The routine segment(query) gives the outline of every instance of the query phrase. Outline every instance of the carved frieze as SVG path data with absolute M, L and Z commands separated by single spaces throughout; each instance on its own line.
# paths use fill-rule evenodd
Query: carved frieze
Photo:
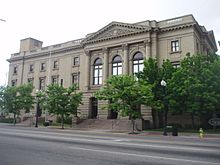
M 85 39 L 85 43 L 89 43 L 93 42 L 106 40 L 110 39 L 124 36 L 139 33 L 144 32 L 149 30 L 149 27 L 147 27 L 139 26 L 130 24 L 114 23 L 114 22 L 93 34 Z
M 94 39 L 103 39 L 108 38 L 115 37 L 131 33 L 133 33 L 136 31 L 129 29 L 121 29 L 117 27 L 113 28 L 107 31 L 102 34 L 101 34 Z

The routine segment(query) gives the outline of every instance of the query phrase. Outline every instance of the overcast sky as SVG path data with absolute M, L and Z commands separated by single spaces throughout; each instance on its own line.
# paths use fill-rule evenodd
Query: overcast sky
M 8 72 L 9 64 L 5 59 L 9 59 L 11 54 L 19 52 L 20 40 L 22 39 L 30 37 L 43 41 L 43 46 L 47 46 L 85 37 L 86 34 L 97 31 L 111 22 L 114 21 L 129 23 L 133 23 L 148 20 L 154 20 L 159 21 L 184 15 L 193 14 L 198 23 L 205 26 L 207 30 L 213 30 L 215 35 L 216 42 L 220 40 L 220 0 L 0 0 L 0 19 L 6 20 L 6 22 L 0 21 L 0 85 L 4 85 L 6 82 L 6 73 Z

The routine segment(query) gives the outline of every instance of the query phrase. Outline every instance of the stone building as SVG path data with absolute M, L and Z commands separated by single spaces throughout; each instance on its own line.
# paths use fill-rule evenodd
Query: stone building
M 9 65 L 9 79 L 8 84 L 13 86 L 23 84 L 28 82 L 32 82 L 36 89 L 44 90 L 47 84 L 54 83 L 59 83 L 66 87 L 70 86 L 73 82 L 79 84 L 79 90 L 83 92 L 83 104 L 79 108 L 81 118 L 102 119 L 108 119 L 121 118 L 116 113 L 110 110 L 102 110 L 101 107 L 106 102 L 96 100 L 93 93 L 103 85 L 107 78 L 113 75 L 128 74 L 132 74 L 143 69 L 143 61 L 150 57 L 157 58 L 160 66 L 162 63 L 163 59 L 168 59 L 172 62 L 174 66 L 178 66 L 181 59 L 183 59 L 188 51 L 192 54 L 199 53 L 207 54 L 208 53 L 215 53 L 217 50 L 216 42 L 214 36 L 213 31 L 207 31 L 204 26 L 199 25 L 192 14 L 161 21 L 147 21 L 132 23 L 112 22 L 96 32 L 88 34 L 85 38 L 74 40 L 45 47 L 42 47 L 43 42 L 32 38 L 27 38 L 20 41 L 20 52 L 12 54 L 10 59 L 8 59 Z M 141 106 L 144 121 L 152 121 L 151 109 Z

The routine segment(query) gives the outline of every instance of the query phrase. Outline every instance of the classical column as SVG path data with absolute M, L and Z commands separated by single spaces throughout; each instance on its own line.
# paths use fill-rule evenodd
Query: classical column
M 91 56 L 89 51 L 85 50 L 86 57 L 85 62 L 85 89 L 86 91 L 90 89 L 90 76 L 91 72 L 90 74 L 91 67 L 90 66 Z
M 151 57 L 156 59 L 158 55 L 158 50 L 157 52 L 158 46 L 158 44 L 157 33 L 153 33 L 151 36 Z
M 123 70 L 123 74 L 128 75 L 129 73 L 129 61 L 128 48 L 128 44 L 126 44 L 122 45 L 122 46 L 124 57 Z
M 102 66 L 104 66 L 103 70 L 104 68 L 103 77 L 103 84 L 105 84 L 105 82 L 106 82 L 108 78 L 109 68 L 109 61 L 108 52 L 108 48 L 104 48 L 102 49 L 103 53 L 104 61 L 104 65 Z
M 145 58 L 148 59 L 151 57 L 151 53 L 150 42 L 151 41 L 147 40 L 145 42 L 144 40 L 145 50 Z

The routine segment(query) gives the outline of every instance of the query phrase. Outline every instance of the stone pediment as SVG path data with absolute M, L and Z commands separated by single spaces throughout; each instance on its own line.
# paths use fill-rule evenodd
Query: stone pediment
M 87 43 L 91 43 L 105 40 L 109 40 L 109 39 L 121 37 L 134 34 L 141 33 L 147 31 L 149 31 L 149 27 L 145 26 L 136 25 L 132 24 L 128 24 L 116 22 L 112 22 L 103 28 L 87 37 L 84 42 Z

